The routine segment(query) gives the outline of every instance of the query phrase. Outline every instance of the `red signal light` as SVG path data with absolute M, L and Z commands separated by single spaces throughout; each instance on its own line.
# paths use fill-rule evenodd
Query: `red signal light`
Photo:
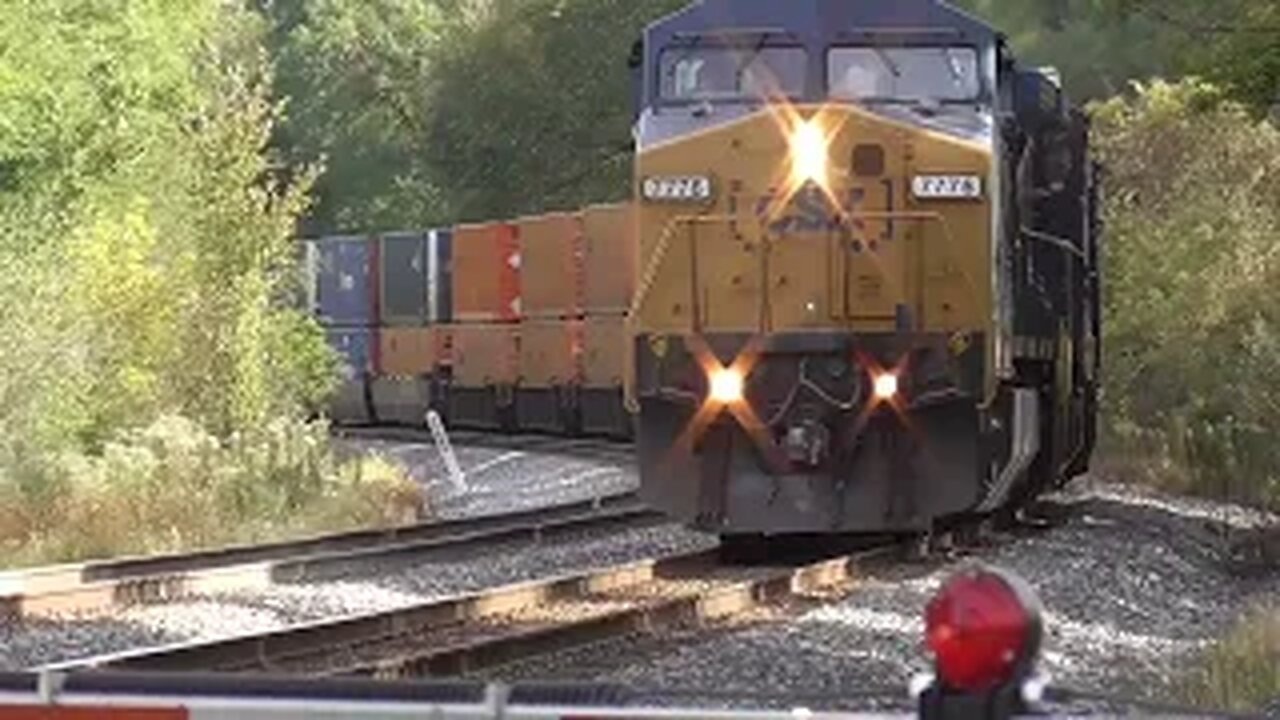
M 963 572 L 949 580 L 926 607 L 926 626 L 927 644 L 935 655 L 937 675 L 944 686 L 960 692 L 985 692 L 1029 675 L 1039 650 L 1042 632 L 1040 602 L 1023 581 L 1000 571 L 982 568 Z

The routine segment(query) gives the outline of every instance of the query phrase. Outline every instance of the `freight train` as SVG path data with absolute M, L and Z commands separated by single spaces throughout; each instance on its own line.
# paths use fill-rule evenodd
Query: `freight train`
M 649 26 L 631 56 L 636 148 L 634 198 L 624 206 L 453 230 L 451 242 L 421 243 L 423 258 L 392 261 L 387 240 L 381 240 L 382 294 L 385 313 L 396 273 L 425 267 L 424 297 L 451 296 L 448 314 L 420 311 L 423 328 L 386 331 L 361 399 L 380 418 L 407 396 L 412 416 L 433 405 L 456 426 L 636 435 L 643 497 L 656 508 L 730 541 L 764 535 L 923 531 L 951 520 L 1007 512 L 1087 468 L 1095 440 L 1100 361 L 1098 173 L 1089 153 L 1087 117 L 1069 103 L 1054 72 L 1021 67 L 1000 33 L 939 0 L 703 0 Z M 398 341 L 420 348 L 413 363 L 392 362 Z

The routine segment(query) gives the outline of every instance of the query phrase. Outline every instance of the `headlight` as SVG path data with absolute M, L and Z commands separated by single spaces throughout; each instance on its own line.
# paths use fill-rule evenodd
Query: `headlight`
M 729 405 L 739 402 L 743 399 L 744 379 L 741 373 L 732 369 L 718 369 L 710 373 L 709 381 L 710 387 L 710 400 L 723 405 Z
M 645 179 L 642 183 L 642 191 L 646 200 L 657 202 L 706 202 L 712 198 L 713 190 L 711 178 L 706 176 L 653 176 Z
M 896 374 L 889 372 L 876 375 L 873 380 L 873 389 L 876 399 L 882 402 L 887 402 L 893 400 L 897 395 L 899 391 L 899 379 Z
M 791 139 L 791 147 L 793 174 L 797 186 L 812 181 L 824 186 L 827 182 L 829 148 L 823 131 L 814 121 L 800 123 L 793 131 Z

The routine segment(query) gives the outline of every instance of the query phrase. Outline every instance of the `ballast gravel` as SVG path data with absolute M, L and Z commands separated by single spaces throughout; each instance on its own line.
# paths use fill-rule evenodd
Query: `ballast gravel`
M 0 670 L 12 670 L 161 644 L 212 639 L 275 630 L 294 624 L 387 610 L 496 586 L 586 570 L 665 554 L 711 548 L 715 540 L 668 524 L 567 536 L 548 544 L 510 544 L 501 548 L 487 547 L 482 554 L 372 566 L 345 577 L 193 597 L 180 602 L 138 607 L 91 616 L 0 625 Z
M 639 483 L 632 446 L 595 440 L 571 440 L 522 436 L 500 439 L 468 433 L 457 433 L 451 441 L 458 463 L 466 478 L 460 487 L 451 481 L 442 457 L 428 434 L 401 430 L 402 440 L 362 434 L 340 438 L 339 447 L 346 453 L 370 453 L 398 462 L 424 485 L 431 514 L 444 520 L 510 512 L 568 503 L 635 490 Z
M 1228 556 L 1227 528 L 1249 528 L 1276 520 L 1244 509 L 1167 496 L 1144 490 L 1079 481 L 1058 499 L 1069 504 L 1069 520 L 1055 528 L 1002 541 L 963 560 L 898 567 L 863 581 L 841 600 L 785 609 L 776 616 L 730 628 L 687 629 L 670 637 L 634 638 L 509 667 L 495 675 L 509 681 L 538 679 L 617 682 L 642 688 L 691 689 L 669 702 L 718 705 L 727 697 L 769 697 L 784 705 L 793 697 L 824 698 L 846 709 L 859 694 L 869 690 L 903 698 L 910 678 L 929 669 L 923 646 L 923 611 L 943 581 L 964 563 L 979 560 L 1015 571 L 1034 586 L 1044 605 L 1045 638 L 1040 669 L 1057 685 L 1092 693 L 1160 702 L 1172 680 L 1188 671 L 1204 646 L 1221 637 L 1251 606 L 1280 598 L 1280 575 L 1273 570 L 1259 574 L 1239 574 Z

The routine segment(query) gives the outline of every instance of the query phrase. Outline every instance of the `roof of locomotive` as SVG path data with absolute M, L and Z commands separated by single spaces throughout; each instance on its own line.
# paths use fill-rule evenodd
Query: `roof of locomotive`
M 998 34 L 992 27 L 972 16 L 939 0 L 702 0 L 656 22 L 648 28 L 649 47 L 663 47 L 682 35 L 697 35 L 721 31 L 741 30 L 786 32 L 814 45 L 827 45 L 842 40 L 848 40 L 851 33 L 873 32 L 928 36 L 941 34 L 954 35 L 959 42 L 983 45 L 994 42 Z

